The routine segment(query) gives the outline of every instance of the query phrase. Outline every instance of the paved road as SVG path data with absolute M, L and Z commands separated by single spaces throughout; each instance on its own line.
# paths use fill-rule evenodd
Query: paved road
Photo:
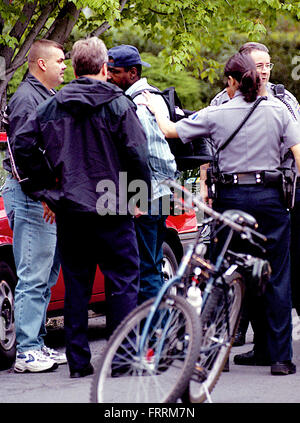
M 230 373 L 223 373 L 211 396 L 212 403 L 246 403 L 250 404 L 257 403 L 300 403 L 300 321 L 297 315 L 293 314 L 294 327 L 293 336 L 294 360 L 298 369 L 298 374 L 286 376 L 271 376 L 269 367 L 236 366 L 232 362 L 234 354 L 247 351 L 252 348 L 251 340 L 252 336 L 250 331 L 247 336 L 247 344 L 242 347 L 236 347 L 232 349 L 230 360 Z M 79 379 L 70 379 L 67 365 L 61 365 L 55 372 L 40 374 L 16 374 L 11 370 L 0 371 L 0 403 L 4 404 L 13 403 L 45 403 L 51 404 L 68 403 L 89 403 L 90 388 L 92 376 Z M 104 317 L 90 318 L 89 331 L 90 344 L 93 356 L 92 363 L 95 364 L 103 349 L 104 345 L 105 321 Z M 49 330 L 48 345 L 64 350 L 63 329 Z
M 211 399 L 213 403 L 273 403 L 296 403 L 300 404 L 300 321 L 293 309 L 293 361 L 297 366 L 297 373 L 293 375 L 283 376 L 272 376 L 270 373 L 270 367 L 254 366 L 238 366 L 232 363 L 234 355 L 251 350 L 253 346 L 251 342 L 253 338 L 253 334 L 249 330 L 247 336 L 246 345 L 232 348 L 230 358 L 230 373 L 223 373 L 211 395 Z
M 52 372 L 35 374 L 31 373 L 18 374 L 14 373 L 12 369 L 0 371 L 0 403 L 89 403 L 90 388 L 92 376 L 78 379 L 71 379 L 69 376 L 69 370 L 67 365 L 60 365 L 57 370 Z M 93 358 L 92 363 L 96 364 L 97 360 L 105 344 L 104 338 L 105 334 L 105 317 L 97 317 L 89 319 L 89 339 Z M 54 329 L 49 328 L 47 338 L 47 345 L 55 348 L 64 352 L 64 338 L 63 329 L 58 327 Z

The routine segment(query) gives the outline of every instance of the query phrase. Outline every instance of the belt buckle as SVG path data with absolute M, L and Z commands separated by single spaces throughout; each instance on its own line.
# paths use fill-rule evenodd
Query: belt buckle
M 260 172 L 256 172 L 255 175 L 256 180 L 256 184 L 261 184 L 263 182 L 262 178 L 262 174 Z

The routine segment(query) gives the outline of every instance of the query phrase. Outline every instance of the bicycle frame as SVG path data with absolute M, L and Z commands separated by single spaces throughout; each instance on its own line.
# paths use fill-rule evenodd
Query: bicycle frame
M 251 238 L 251 234 L 254 234 L 261 239 L 266 241 L 266 237 L 258 233 L 247 226 L 243 226 L 233 221 L 222 214 L 218 213 L 198 199 L 188 191 L 184 190 L 185 195 L 188 199 L 190 203 L 194 203 L 196 207 L 197 207 L 205 213 L 210 216 L 210 220 L 218 221 L 231 229 L 227 237 L 221 252 L 218 256 L 215 264 L 211 266 L 210 275 L 203 294 L 202 310 L 204 309 L 207 300 L 214 286 L 217 277 L 222 275 L 219 273 L 224 260 L 225 254 L 232 239 L 234 232 L 239 232 L 242 238 Z M 138 353 L 139 357 L 141 357 L 145 346 L 146 338 L 155 314 L 158 309 L 163 297 L 170 288 L 176 284 L 181 282 L 187 268 L 190 263 L 201 234 L 200 232 L 195 242 L 189 245 L 187 250 L 180 264 L 175 276 L 163 285 L 158 293 L 150 312 L 146 320 L 140 339 Z M 169 181 L 165 181 L 166 184 L 180 191 L 183 191 L 182 186 L 171 180 Z M 228 314 L 228 309 L 227 312 L 227 331 L 230 333 Z M 162 336 L 160 342 L 161 348 L 163 344 L 164 336 Z M 227 305 L 227 298 L 225 294 L 226 302 Z M 165 328 L 167 331 L 167 324 Z
M 161 302 L 164 295 L 172 286 L 181 281 L 181 277 L 182 278 L 187 267 L 190 262 L 194 249 L 194 244 L 189 244 L 187 251 L 182 260 L 176 273 L 176 275 L 163 285 L 158 293 L 154 303 L 150 312 L 146 320 L 145 325 L 143 329 L 139 346 L 139 355 L 141 355 L 145 345 L 146 336 L 148 332 L 154 316 Z

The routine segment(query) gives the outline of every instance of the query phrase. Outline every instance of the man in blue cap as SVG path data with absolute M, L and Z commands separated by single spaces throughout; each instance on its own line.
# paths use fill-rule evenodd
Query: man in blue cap
M 131 45 L 120 45 L 109 49 L 108 54 L 109 58 L 108 67 L 108 81 L 114 83 L 124 90 L 125 94 L 133 98 L 137 106 L 137 114 L 146 134 L 150 158 L 152 190 L 152 198 L 148 209 L 148 213 L 135 218 L 135 225 L 137 236 L 141 263 L 140 268 L 140 283 L 139 304 L 156 295 L 164 281 L 162 270 L 163 251 L 162 247 L 165 235 L 165 223 L 168 213 L 167 208 L 162 205 L 169 204 L 170 194 L 169 188 L 159 183 L 168 178 L 175 178 L 177 168 L 174 157 L 164 136 L 158 126 L 154 117 L 145 105 L 138 103 L 144 101 L 141 91 L 155 88 L 147 83 L 147 78 L 142 77 L 142 66 L 151 67 L 148 63 L 142 61 L 138 49 Z M 158 96 L 160 103 L 161 113 L 169 117 L 168 107 L 162 97 Z M 141 93 L 135 96 L 137 92 Z

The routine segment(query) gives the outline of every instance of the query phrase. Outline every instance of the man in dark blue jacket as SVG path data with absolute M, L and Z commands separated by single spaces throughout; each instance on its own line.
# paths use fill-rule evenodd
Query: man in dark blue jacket
M 17 134 L 14 149 L 15 156 L 23 171 L 34 181 L 45 180 L 43 171 L 39 167 L 39 160 L 32 161 L 37 144 L 42 147 L 53 170 L 53 187 L 35 192 L 36 197 L 46 202 L 56 213 L 59 249 L 66 290 L 65 297 L 65 316 L 66 350 L 71 377 L 81 377 L 93 373 L 87 335 L 88 317 L 88 306 L 97 264 L 105 275 L 108 335 L 112 332 L 129 311 L 136 307 L 139 287 L 139 263 L 138 250 L 132 213 L 135 208 L 129 195 L 130 187 L 138 185 L 144 192 L 144 205 L 150 193 L 150 171 L 148 165 L 147 144 L 145 134 L 137 117 L 134 103 L 125 96 L 120 88 L 107 82 L 107 51 L 103 42 L 95 37 L 74 43 L 72 59 L 76 79 L 66 86 L 53 98 L 39 106 L 36 113 Z

